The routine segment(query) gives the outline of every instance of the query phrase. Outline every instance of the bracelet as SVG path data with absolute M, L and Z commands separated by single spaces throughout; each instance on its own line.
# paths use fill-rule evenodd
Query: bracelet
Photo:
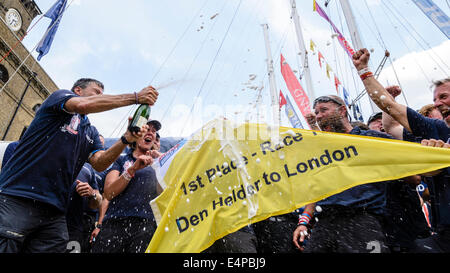
M 134 176 L 129 173 L 128 169 L 122 173 L 122 175 L 126 181 L 130 181 Z
M 360 77 L 362 81 L 363 81 L 368 78 L 371 77 L 373 77 L 373 73 L 369 71 L 370 72 L 367 72 L 361 75 Z
M 308 225 L 312 217 L 309 213 L 305 212 L 304 211 L 299 219 L 298 225 L 306 225 L 304 226 Z
M 369 67 L 366 67 L 358 71 L 358 75 L 360 76 L 364 74 L 365 73 L 370 72 L 370 71 Z
M 135 98 L 135 104 L 139 104 L 138 96 L 136 92 L 134 92 Z

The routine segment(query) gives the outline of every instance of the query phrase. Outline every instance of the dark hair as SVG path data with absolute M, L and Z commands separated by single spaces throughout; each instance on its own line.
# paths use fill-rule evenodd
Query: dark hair
M 103 89 L 104 89 L 104 87 L 103 83 L 97 80 L 89 78 L 82 78 L 78 80 L 77 80 L 74 84 L 71 90 L 72 92 L 77 87 L 79 87 L 83 89 L 87 87 L 90 83 L 94 83 L 96 84 Z
M 365 123 L 364 123 L 360 121 L 354 121 L 350 122 L 351 126 L 354 127 L 358 127 L 363 130 L 369 130 L 368 124 L 367 126 Z

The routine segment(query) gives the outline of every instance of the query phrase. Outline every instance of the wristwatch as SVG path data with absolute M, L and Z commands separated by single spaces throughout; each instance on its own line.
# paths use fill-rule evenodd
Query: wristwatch
M 102 224 L 96 223 L 95 226 L 95 228 L 101 229 L 102 228 Z
M 123 144 L 128 145 L 133 143 L 131 142 L 129 142 L 124 135 L 122 135 L 121 140 Z

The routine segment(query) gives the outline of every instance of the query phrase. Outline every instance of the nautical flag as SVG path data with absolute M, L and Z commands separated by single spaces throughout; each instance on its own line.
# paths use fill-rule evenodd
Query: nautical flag
M 304 128 L 300 120 L 294 109 L 292 104 L 290 101 L 289 97 L 287 97 L 286 100 L 285 113 L 289 120 L 293 128 L 305 129 Z M 310 129 L 309 127 L 306 129 Z
M 324 57 L 320 51 L 318 53 L 318 58 L 320 67 L 322 68 L 322 59 L 324 59 Z
M 315 45 L 316 47 L 315 43 L 311 40 L 310 41 L 310 50 L 313 51 L 315 50 Z
M 338 87 L 341 83 L 335 74 L 334 77 L 335 83 L 336 91 L 339 95 L 339 92 Z
M 68 0 L 58 0 L 45 14 L 44 16 L 52 20 L 44 36 L 40 42 L 36 50 L 39 54 L 37 58 L 38 61 L 45 55 L 47 54 L 53 41 L 55 34 L 57 30 L 66 6 Z
M 342 91 L 343 89 L 343 94 L 344 100 L 347 106 L 348 108 L 350 104 L 349 100 L 350 98 L 350 97 L 347 91 L 343 85 Z
M 328 16 L 321 8 L 316 2 L 315 0 L 314 1 L 314 5 L 313 9 L 315 12 L 316 10 L 318 14 L 330 23 L 334 31 L 338 34 L 338 38 L 339 42 L 344 49 L 351 58 L 354 53 L 355 53 L 351 46 L 350 45 L 339 30 L 330 19 Z
M 431 0 L 413 0 L 413 1 L 423 12 L 447 37 L 449 40 L 450 38 L 450 20 L 448 16 Z
M 326 65 L 326 70 L 327 76 L 330 80 L 330 71 L 332 71 L 332 70 L 328 63 Z
M 279 102 L 280 100 L 280 106 L 279 104 L 280 110 L 284 104 L 285 106 L 286 104 L 287 103 L 285 98 L 281 90 L 280 91 L 280 97 Z
M 303 116 L 305 116 L 311 112 L 310 102 L 305 92 L 297 78 L 284 58 L 281 54 L 281 72 L 286 83 L 287 87 L 295 101 L 299 109 Z
M 359 108 L 359 107 L 356 103 L 353 108 L 353 113 L 355 120 L 360 120 L 358 121 L 364 122 L 364 120 Z

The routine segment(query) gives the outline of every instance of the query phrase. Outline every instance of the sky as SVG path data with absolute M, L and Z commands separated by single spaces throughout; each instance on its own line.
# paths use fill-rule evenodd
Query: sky
M 161 137 L 187 137 L 213 118 L 222 117 L 238 122 L 264 120 L 271 123 L 270 92 L 266 48 L 262 24 L 269 24 L 268 34 L 277 89 L 290 96 L 280 70 L 280 53 L 298 76 L 303 68 L 298 41 L 291 15 L 290 0 L 173 0 L 167 1 L 145 0 L 69 0 L 69 5 L 63 17 L 49 53 L 41 59 L 40 64 L 61 89 L 70 89 L 76 80 L 83 77 L 96 78 L 105 84 L 105 94 L 121 94 L 139 91 L 150 84 L 158 89 L 159 97 L 151 112 L 151 118 L 162 122 Z M 405 95 L 397 100 L 415 109 L 432 102 L 431 82 L 450 75 L 450 40 L 409 0 L 350 0 L 364 46 L 371 50 L 371 67 L 374 72 L 383 58 L 385 48 L 392 54 L 378 78 L 383 85 L 401 85 Z M 317 49 L 308 53 L 315 96 L 336 94 L 333 75 L 329 80 L 324 69 L 319 66 L 317 52 L 321 52 L 329 65 L 353 99 L 364 89 L 349 58 L 338 43 L 328 23 L 313 11 L 313 0 L 296 0 L 306 48 L 313 39 Z M 92 124 L 106 137 L 117 137 L 124 133 L 127 117 L 132 115 L 137 106 L 130 106 L 88 116 Z M 326 9 L 322 0 L 317 0 L 351 44 L 351 40 L 338 0 L 332 0 Z M 31 52 L 39 42 L 51 22 L 49 18 L 42 18 L 22 41 Z M 365 122 L 373 114 L 366 94 L 360 101 Z M 44 14 L 53 4 L 55 0 L 34 0 Z M 433 0 L 448 16 L 450 12 L 448 0 Z M 280 114 L 282 126 L 290 126 L 283 109 Z M 307 89 L 303 78 L 301 85 Z M 37 52 L 31 54 L 36 58 Z

